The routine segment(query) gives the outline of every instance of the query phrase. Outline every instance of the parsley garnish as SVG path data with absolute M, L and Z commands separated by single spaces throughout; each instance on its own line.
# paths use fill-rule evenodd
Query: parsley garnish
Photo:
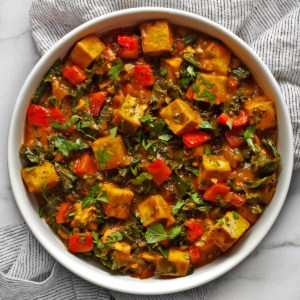
M 176 204 L 172 207 L 172 214 L 175 216 L 183 206 L 185 202 L 183 199 L 179 199 Z
M 106 191 L 105 190 L 101 190 L 99 184 L 94 184 L 92 187 L 92 189 L 91 193 L 84 198 L 82 202 L 82 208 L 84 208 L 87 206 L 91 205 L 96 201 L 101 201 L 107 203 L 108 203 L 108 195 Z
M 118 78 L 121 71 L 123 67 L 123 64 L 120 63 L 116 65 L 111 68 L 108 72 L 109 78 L 112 80 L 114 80 Z
M 110 153 L 105 151 L 104 149 L 98 148 L 96 157 L 97 159 L 101 170 L 105 170 L 107 162 L 113 159 L 113 155 Z
M 79 138 L 74 142 L 60 138 L 61 137 L 56 137 L 54 141 L 54 145 L 63 156 L 67 156 L 69 155 L 69 151 L 74 150 L 80 150 L 88 148 L 88 145 L 84 144 L 80 138 Z
M 111 244 L 122 240 L 123 238 L 123 236 L 121 232 L 113 232 L 109 237 L 110 240 L 109 241 L 107 244 Z
M 256 129 L 256 126 L 254 125 L 247 127 L 245 131 L 242 136 L 246 141 L 249 147 L 254 151 L 258 150 L 257 149 L 254 144 L 253 141 L 254 133 Z

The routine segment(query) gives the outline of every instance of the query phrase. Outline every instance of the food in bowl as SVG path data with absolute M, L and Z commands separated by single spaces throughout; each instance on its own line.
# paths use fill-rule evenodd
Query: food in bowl
M 263 92 L 247 68 L 222 42 L 200 32 L 171 24 L 165 20 L 146 21 L 137 26 L 115 30 L 98 36 L 90 35 L 77 42 L 65 58 L 56 62 L 46 75 L 36 90 L 28 107 L 24 142 L 20 150 L 25 166 L 20 172 L 29 192 L 34 194 L 39 204 L 41 215 L 62 240 L 70 252 L 92 258 L 112 270 L 145 279 L 156 274 L 164 277 L 185 276 L 229 250 L 257 220 L 272 199 L 276 186 L 280 156 L 277 150 L 277 125 L 275 105 Z

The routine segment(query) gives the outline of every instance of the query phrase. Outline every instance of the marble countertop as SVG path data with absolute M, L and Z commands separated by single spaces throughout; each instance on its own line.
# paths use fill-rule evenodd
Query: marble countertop
M 240 299 L 247 300 L 258 300 L 265 299 L 280 300 L 284 299 L 295 300 L 300 299 L 300 222 L 300 170 L 294 172 L 290 189 L 284 206 L 276 222 L 267 236 L 251 255 L 231 271 L 216 280 L 216 283 L 210 294 L 208 300 Z M 0 155 L 2 162 L 0 166 L 0 174 L 1 178 L 0 185 L 1 194 L 0 201 L 0 227 L 22 221 L 22 217 L 15 204 L 9 182 L 7 166 L 7 137 L 10 120 L 14 105 L 20 89 L 26 77 L 39 59 L 30 30 L 28 13 L 32 0 L 0 0 L 0 47 L 1 51 L 0 60 L 1 71 L 0 76 L 1 87 L 0 92 L 1 105 L 0 114 L 1 134 L 0 143 Z

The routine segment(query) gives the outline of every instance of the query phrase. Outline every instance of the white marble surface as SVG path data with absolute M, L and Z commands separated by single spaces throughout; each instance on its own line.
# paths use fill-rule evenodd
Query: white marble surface
M 229 300 L 233 299 L 254 300 L 280 300 L 284 299 L 293 300 L 300 300 L 300 170 L 294 172 L 289 193 L 282 211 L 274 226 L 262 243 L 254 250 L 252 254 L 234 269 L 216 280 L 215 286 L 212 290 L 208 300 Z M 12 110 L 19 91 L 26 77 L 39 58 L 31 36 L 28 13 L 32 0 L 0 0 L 0 64 L 1 68 L 0 75 L 0 99 L 1 103 L 0 116 L 0 156 L 1 160 L 0 167 L 0 227 L 21 221 L 22 218 L 15 204 L 11 191 L 7 167 L 7 137 Z

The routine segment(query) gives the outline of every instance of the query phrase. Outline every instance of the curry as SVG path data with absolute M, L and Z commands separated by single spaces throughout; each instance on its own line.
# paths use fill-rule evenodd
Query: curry
M 275 104 L 264 93 L 247 68 L 221 41 L 197 31 L 173 25 L 164 20 L 153 20 L 132 27 L 114 30 L 100 36 L 90 35 L 77 42 L 66 57 L 55 62 L 35 91 L 28 107 L 24 143 L 19 150 L 25 164 L 21 174 L 29 192 L 34 194 L 39 206 L 40 214 L 57 234 L 70 252 L 94 259 L 107 268 L 142 279 L 157 275 L 164 277 L 185 276 L 229 250 L 257 220 L 271 201 L 275 192 L 280 159 L 277 147 L 277 126 Z

